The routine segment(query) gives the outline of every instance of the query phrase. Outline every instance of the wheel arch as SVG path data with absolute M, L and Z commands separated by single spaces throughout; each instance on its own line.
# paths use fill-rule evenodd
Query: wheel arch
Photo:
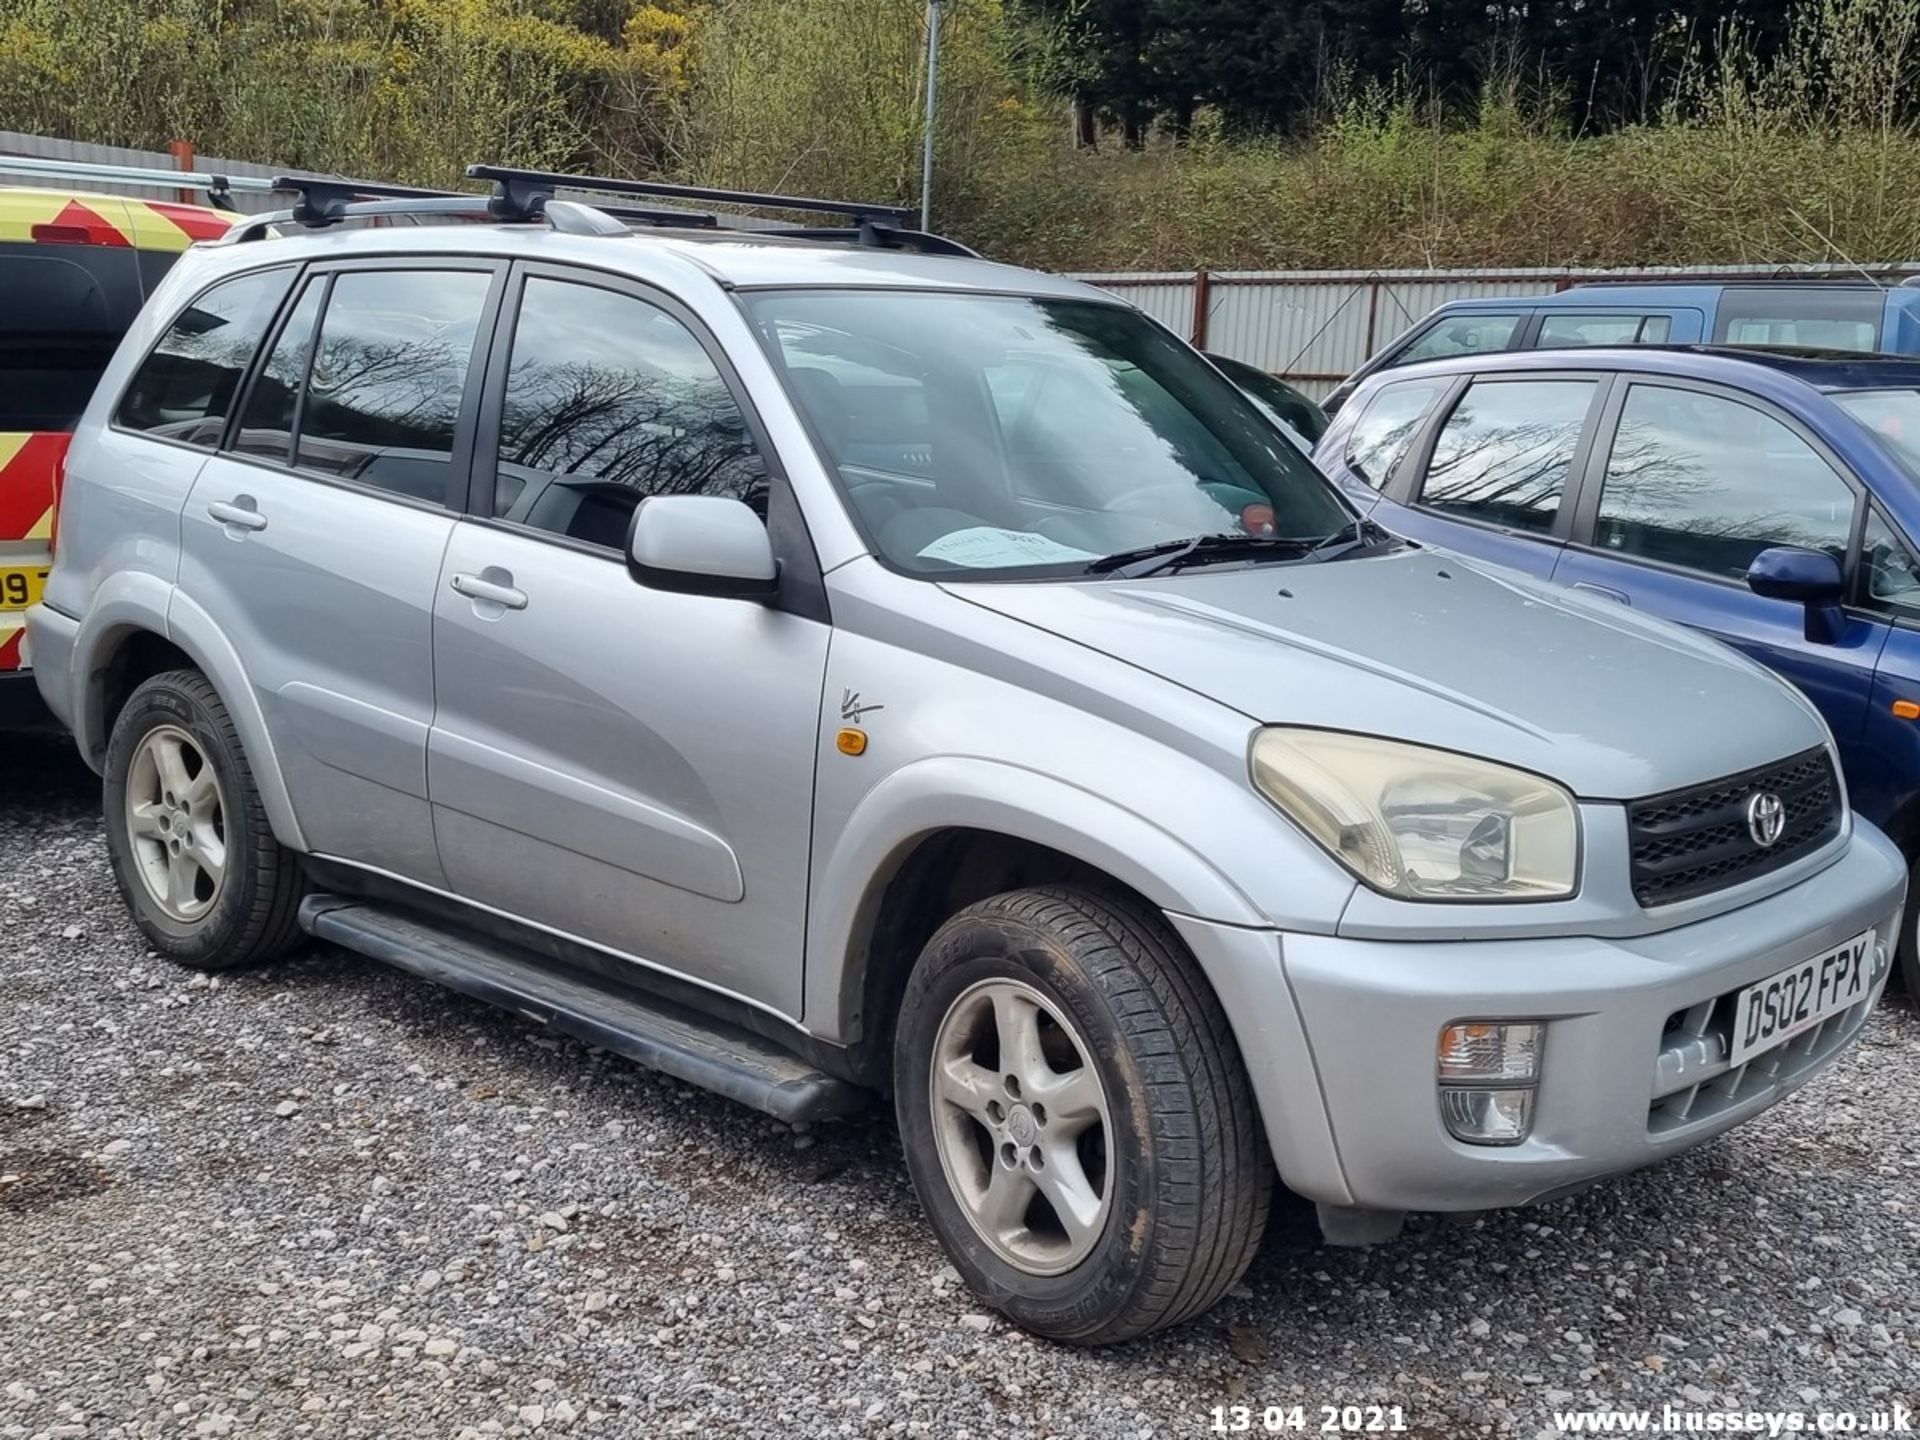
M 171 605 L 157 615 L 154 610 L 98 617 L 87 627 L 76 650 L 76 672 L 84 678 L 75 711 L 76 740 L 91 766 L 101 769 L 113 725 L 128 696 L 144 680 L 173 668 L 193 668 L 206 676 L 229 711 L 276 839 L 294 850 L 306 848 L 262 710 L 238 653 L 205 613 L 174 593 Z
M 948 758 L 923 761 L 896 772 L 871 790 L 834 841 L 815 841 L 822 864 L 815 877 L 805 991 L 809 1030 L 853 1047 L 862 1057 L 884 1056 L 903 979 L 926 940 L 950 914 L 988 895 L 1038 884 L 1069 884 L 1127 894 L 1147 910 L 1189 913 L 1246 925 L 1268 924 L 1250 899 L 1205 859 L 1167 831 L 1110 800 L 1054 778 L 994 762 Z

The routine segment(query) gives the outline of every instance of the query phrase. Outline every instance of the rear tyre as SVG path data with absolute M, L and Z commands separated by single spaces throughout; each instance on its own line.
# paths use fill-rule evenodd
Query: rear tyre
M 108 846 L 116 881 L 137 925 L 155 949 L 178 964 L 200 970 L 225 970 L 274 958 L 298 944 L 297 909 L 306 887 L 297 856 L 276 842 L 229 714 L 211 683 L 195 670 L 177 670 L 149 678 L 134 691 L 116 720 L 107 749 L 103 789 Z
M 1009 892 L 972 905 L 949 920 L 928 943 L 906 985 L 894 1043 L 895 1100 L 908 1166 L 923 1206 L 959 1272 L 976 1293 L 1024 1328 L 1049 1338 L 1083 1344 L 1113 1343 L 1181 1322 L 1208 1309 L 1244 1272 L 1265 1230 L 1272 1174 L 1245 1070 L 1222 1008 L 1192 958 L 1153 914 L 1126 900 L 1069 888 Z

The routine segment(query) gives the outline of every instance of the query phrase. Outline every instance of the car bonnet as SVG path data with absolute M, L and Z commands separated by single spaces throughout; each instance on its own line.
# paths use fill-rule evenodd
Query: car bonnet
M 1586 799 L 1627 799 L 1661 792 L 1764 764 L 1829 741 L 1827 728 L 1811 705 L 1779 679 L 1715 641 L 1627 609 L 1448 552 L 1420 548 L 1314 563 L 1194 570 L 1165 578 L 1011 584 L 949 583 L 947 589 L 968 601 L 1075 641 L 1266 722 L 1375 734 L 1497 760 L 1549 776 Z

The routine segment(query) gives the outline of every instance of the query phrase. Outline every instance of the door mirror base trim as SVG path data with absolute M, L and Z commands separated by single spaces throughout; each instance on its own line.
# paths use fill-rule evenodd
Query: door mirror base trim
M 636 582 L 648 588 L 668 592 L 723 598 L 769 601 L 776 597 L 779 587 L 779 566 L 776 560 L 774 575 L 767 578 L 752 578 L 704 574 L 644 564 L 629 554 L 626 567 Z

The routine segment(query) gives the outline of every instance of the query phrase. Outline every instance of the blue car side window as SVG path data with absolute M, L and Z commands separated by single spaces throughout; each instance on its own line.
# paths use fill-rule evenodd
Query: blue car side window
M 1597 385 L 1593 380 L 1482 380 L 1475 381 L 1458 402 L 1437 438 L 1421 493 L 1422 504 L 1447 514 L 1513 529 L 1542 533 L 1551 530 L 1566 485 L 1570 464 Z
M 1629 390 L 1605 472 L 1593 544 L 1603 550 L 1640 557 L 1730 579 L 1741 579 L 1757 553 L 1772 546 L 1797 546 L 1845 555 L 1856 505 L 1852 489 L 1809 444 L 1779 420 L 1754 407 L 1729 398 L 1676 387 L 1636 384 Z

